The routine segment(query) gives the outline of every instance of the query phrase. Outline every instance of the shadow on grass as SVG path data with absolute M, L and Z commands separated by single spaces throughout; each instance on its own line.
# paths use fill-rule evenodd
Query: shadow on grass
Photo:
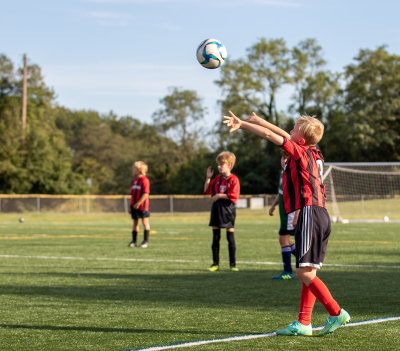
M 146 333 L 157 333 L 188 334 L 192 335 L 194 334 L 198 334 L 202 335 L 205 334 L 215 335 L 216 331 L 192 330 L 176 330 L 154 329 L 130 328 L 115 328 L 93 327 L 67 326 L 36 325 L 29 325 L 7 324 L 0 324 L 0 328 L 18 329 L 39 330 L 62 331 L 82 331 L 86 332 L 115 333 L 133 333 L 137 334 Z M 230 332 L 217 331 L 220 334 L 234 335 L 236 333 L 234 331 Z
M 155 274 L 71 273 L 53 272 L 43 273 L 24 273 L 21 280 L 21 273 L 16 273 L 14 278 L 20 280 L 18 285 L 0 285 L 0 294 L 5 296 L 10 295 L 32 297 L 48 297 L 96 303 L 100 301 L 122 301 L 129 307 L 139 304 L 160 307 L 164 306 L 202 308 L 206 307 L 235 309 L 250 308 L 261 310 L 286 312 L 298 308 L 298 301 L 300 297 L 301 285 L 298 280 L 284 281 L 275 281 L 270 278 L 278 272 L 274 270 L 258 271 L 247 270 L 236 273 L 228 272 L 181 274 Z M 339 303 L 352 313 L 368 314 L 372 313 L 383 314 L 400 314 L 400 307 L 398 303 L 398 292 L 400 288 L 400 271 L 327 271 L 319 274 Z

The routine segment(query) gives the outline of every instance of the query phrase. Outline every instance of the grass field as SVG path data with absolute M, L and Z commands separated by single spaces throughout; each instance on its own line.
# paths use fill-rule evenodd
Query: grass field
M 226 238 L 221 241 L 222 270 L 212 274 L 206 270 L 211 262 L 211 232 L 208 226 L 208 214 L 197 214 L 168 216 L 156 215 L 151 218 L 152 230 L 158 232 L 151 235 L 151 245 L 148 249 L 128 248 L 131 222 L 128 217 L 120 215 L 24 215 L 25 223 L 18 223 L 19 215 L 0 215 L 0 268 L 1 272 L 0 295 L 0 350 L 101 350 L 114 351 L 166 344 L 270 332 L 283 327 L 297 318 L 301 285 L 299 281 L 271 281 L 271 276 L 281 271 L 281 261 L 277 235 L 278 221 L 259 211 L 242 210 L 238 212 L 236 233 L 238 266 L 241 272 L 233 273 L 228 270 Z M 338 301 L 351 315 L 353 321 L 366 320 L 400 315 L 400 224 L 334 224 L 325 264 L 341 264 L 349 266 L 325 266 L 319 274 Z M 193 350 L 390 350 L 400 349 L 400 320 L 383 323 L 344 328 L 327 337 L 268 337 L 249 340 L 225 342 L 187 348 Z M 322 326 L 328 314 L 317 301 L 313 316 L 313 326 Z M 261 262 L 277 262 L 268 265 Z
M 400 197 L 392 198 L 378 200 L 355 201 L 339 202 L 337 203 L 340 214 L 343 218 L 354 220 L 383 220 L 384 216 L 388 216 L 392 220 L 400 220 Z M 333 214 L 332 202 L 328 202 L 328 207 L 329 213 Z

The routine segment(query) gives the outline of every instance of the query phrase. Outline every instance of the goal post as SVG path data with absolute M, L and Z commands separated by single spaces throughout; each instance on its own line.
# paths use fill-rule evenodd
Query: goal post
M 341 163 L 325 163 L 323 181 L 326 188 L 326 193 L 328 201 L 328 209 L 332 217 L 332 221 L 381 221 L 385 222 L 394 221 L 400 221 L 400 162 L 368 162 L 348 163 L 345 162 Z

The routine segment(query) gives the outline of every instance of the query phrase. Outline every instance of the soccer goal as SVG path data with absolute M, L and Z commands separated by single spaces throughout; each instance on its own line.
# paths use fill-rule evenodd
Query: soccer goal
M 323 179 L 326 189 L 326 193 L 328 201 L 328 208 L 334 222 L 362 221 L 363 222 L 379 222 L 400 221 L 400 162 L 385 162 L 365 163 L 361 162 L 359 163 L 325 163 Z

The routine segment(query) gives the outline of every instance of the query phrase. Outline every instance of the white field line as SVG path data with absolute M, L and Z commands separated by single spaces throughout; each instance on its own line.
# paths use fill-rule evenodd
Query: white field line
M 203 345 L 206 344 L 228 342 L 233 341 L 248 340 L 252 339 L 268 337 L 272 336 L 276 336 L 276 332 L 267 332 L 269 333 L 247 335 L 224 338 L 206 340 L 174 344 L 157 346 L 145 348 L 126 349 L 122 351 L 140 351 L 138 350 L 147 351 L 158 351 L 171 349 L 184 348 Z M 342 327 L 353 327 L 363 325 L 380 323 L 392 321 L 396 321 L 400 320 L 400 316 L 394 316 L 396 317 L 391 317 L 361 321 L 355 322 L 351 322 Z M 323 325 L 312 329 L 315 331 L 323 329 Z
M 0 255 L 0 258 L 20 258 L 39 259 L 62 260 L 70 260 L 93 261 L 112 261 L 135 262 L 149 262 L 182 263 L 195 263 L 201 261 L 193 260 L 182 260 L 178 259 L 174 260 L 150 259 L 146 259 L 124 258 L 108 258 L 96 257 L 92 258 L 82 257 L 70 257 L 48 256 L 37 256 L 15 255 Z
M 4 254 L 0 254 L 0 258 L 17 258 L 38 259 L 61 260 L 69 260 L 92 261 L 110 261 L 133 262 L 145 262 L 168 263 L 198 263 L 203 262 L 205 263 L 209 261 L 177 259 L 149 259 L 127 258 L 117 258 L 95 257 L 92 258 L 88 257 L 78 257 L 46 256 L 13 255 Z M 365 268 L 383 268 L 400 269 L 400 265 L 366 265 L 326 264 L 323 266 L 332 267 L 342 267 Z M 255 261 L 237 261 L 238 264 L 253 265 L 281 265 L 281 262 Z
M 342 264 L 323 264 L 323 266 L 330 267 L 346 267 L 367 268 L 392 268 L 399 269 L 400 267 L 400 266 L 396 265 L 362 265 Z M 243 264 L 267 265 L 272 265 L 281 264 L 283 263 L 273 262 L 253 261 L 237 261 L 238 263 Z

